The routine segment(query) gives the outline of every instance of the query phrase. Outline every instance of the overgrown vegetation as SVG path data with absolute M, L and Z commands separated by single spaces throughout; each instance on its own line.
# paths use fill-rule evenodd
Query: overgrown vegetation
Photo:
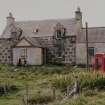
M 12 66 L 8 65 L 0 65 L 0 88 L 1 86 L 4 90 L 8 87 L 9 91 L 3 95 L 0 96 L 0 105 L 22 105 L 23 103 L 23 96 L 26 97 L 28 96 L 29 97 L 28 101 L 30 105 L 36 104 L 59 105 L 104 105 L 105 101 L 105 94 L 104 90 L 105 84 L 105 74 L 100 72 L 93 73 L 92 71 L 86 71 L 85 69 L 75 68 L 77 67 L 71 68 L 66 68 L 66 70 L 64 66 L 57 66 L 51 65 L 39 66 L 19 67 Z M 80 82 L 81 92 L 77 95 L 76 96 L 71 98 L 72 99 L 64 99 L 64 94 L 66 91 L 67 86 L 71 86 L 71 88 L 74 84 L 74 77 L 77 76 L 78 76 L 80 80 Z
M 54 86 L 57 88 L 63 90 L 61 91 L 65 91 L 67 87 L 68 86 L 70 86 L 68 85 L 72 86 L 74 82 L 74 77 L 77 76 L 79 77 L 80 81 L 80 86 L 81 90 L 86 89 L 103 89 L 105 86 L 105 75 L 104 74 L 100 72 L 93 73 L 91 72 L 82 71 L 78 72 L 75 72 L 74 74 L 74 72 L 64 75 L 63 74 L 59 75 L 55 75 L 53 79 L 52 80 L 53 87 Z

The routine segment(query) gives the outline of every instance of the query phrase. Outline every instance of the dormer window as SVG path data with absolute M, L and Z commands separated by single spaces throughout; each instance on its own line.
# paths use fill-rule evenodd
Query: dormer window
M 36 34 L 39 32 L 39 29 L 37 28 L 32 32 Z
M 65 36 L 66 32 L 66 28 L 64 28 L 64 26 L 59 23 L 59 24 L 56 25 L 55 30 L 55 35 L 57 39 L 60 39 Z

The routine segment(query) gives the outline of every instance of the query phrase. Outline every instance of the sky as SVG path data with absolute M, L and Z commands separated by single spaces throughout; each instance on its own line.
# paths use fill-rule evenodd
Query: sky
M 105 0 L 0 0 L 0 34 L 2 33 L 4 28 L 5 28 L 6 24 L 6 17 L 8 16 L 9 12 L 13 12 L 12 13 L 16 20 L 16 21 L 39 20 L 50 19 L 69 18 L 73 18 L 75 15 L 75 11 L 78 6 L 80 7 L 83 14 L 83 24 L 85 27 L 85 22 L 87 21 L 89 26 L 91 27 L 95 26 L 96 27 L 103 26 L 101 27 L 105 26 L 105 11 L 104 13 L 105 7 Z

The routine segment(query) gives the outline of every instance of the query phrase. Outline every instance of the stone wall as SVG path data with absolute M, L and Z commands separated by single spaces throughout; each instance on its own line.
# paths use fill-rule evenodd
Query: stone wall
M 53 36 L 48 36 L 44 37 L 41 37 L 42 41 L 43 39 L 43 44 L 45 45 L 47 50 L 46 51 L 46 63 L 54 63 L 56 58 L 56 53 L 57 49 L 54 43 L 54 39 Z
M 0 63 L 6 63 L 7 65 L 7 63 L 11 64 L 12 60 L 12 55 L 11 42 L 9 39 L 0 39 Z
M 76 43 L 76 38 L 75 36 L 71 36 L 63 38 L 62 38 L 61 42 L 63 46 L 62 52 L 61 53 L 61 57 L 58 57 L 58 52 L 59 50 L 57 44 L 54 42 L 58 41 L 56 39 L 55 40 L 53 36 L 49 37 L 41 37 L 42 41 L 43 39 L 43 44 L 45 45 L 47 49 L 46 54 L 46 63 L 64 63 L 75 64 L 76 60 L 76 54 L 75 49 L 76 51 L 76 46 L 75 41 Z M 0 63 L 11 64 L 12 64 L 13 60 L 12 47 L 15 45 L 17 41 L 15 41 L 12 39 L 0 39 Z
M 18 42 L 16 40 L 9 38 L 8 39 L 4 38 L 2 39 L 0 39 L 0 63 L 3 64 L 12 64 L 12 58 L 13 60 L 12 51 L 12 47 Z
M 66 63 L 74 65 L 76 62 L 76 36 L 70 36 L 68 37 L 62 38 L 62 42 L 61 43 L 63 44 L 64 48 L 62 48 L 62 54 L 61 55 L 63 56 L 59 57 L 58 56 L 58 50 L 57 43 L 55 42 L 59 41 L 53 38 L 55 37 L 44 37 L 43 40 L 44 40 L 46 45 L 47 45 L 47 51 L 46 55 L 47 59 L 47 63 L 64 63 L 62 64 Z
M 65 52 L 64 53 L 65 59 L 64 63 L 66 63 L 74 65 L 76 62 L 76 36 L 70 36 L 72 37 L 67 37 L 65 40 L 65 46 L 64 44 L 65 48 Z

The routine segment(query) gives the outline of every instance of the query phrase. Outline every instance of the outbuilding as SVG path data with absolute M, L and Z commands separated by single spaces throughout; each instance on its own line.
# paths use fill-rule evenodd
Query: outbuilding
M 42 45 L 42 44 L 38 38 L 23 37 L 18 43 L 14 46 L 12 52 L 13 50 L 13 64 L 16 65 L 20 64 L 23 65 L 27 64 L 28 65 L 43 65 L 41 64 L 45 63 L 45 59 L 43 54 L 45 54 L 44 52 L 46 48 L 43 46 Z

